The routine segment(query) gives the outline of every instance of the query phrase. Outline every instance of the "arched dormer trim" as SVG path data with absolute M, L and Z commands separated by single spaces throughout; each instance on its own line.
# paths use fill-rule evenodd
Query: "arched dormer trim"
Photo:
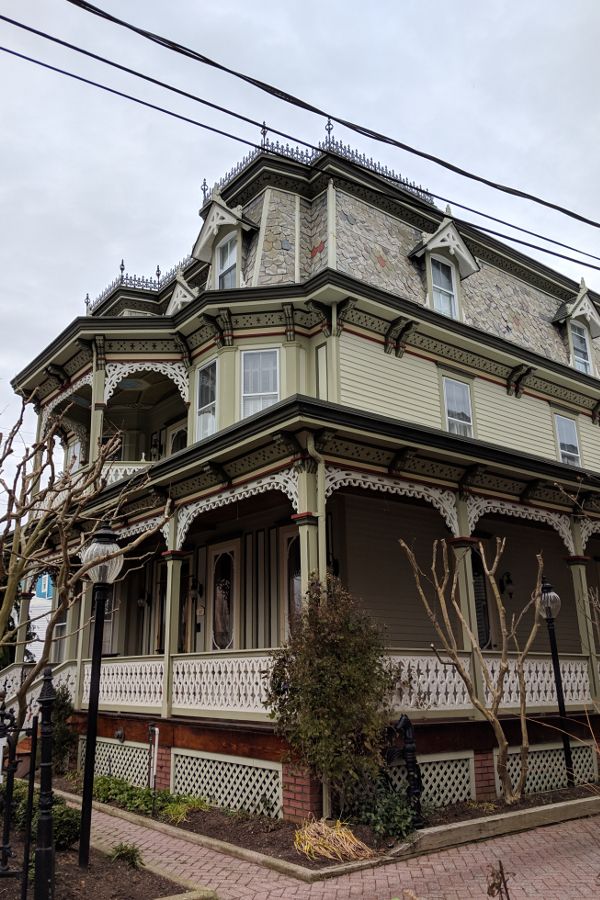
M 208 212 L 192 251 L 192 257 L 201 261 L 209 263 L 213 262 L 213 250 L 218 239 L 222 234 L 222 228 L 238 228 L 244 231 L 257 230 L 258 226 L 243 215 L 242 207 L 238 206 L 232 209 L 227 206 L 218 193 L 214 196 Z
M 199 295 L 199 288 L 191 287 L 183 276 L 181 270 L 177 270 L 174 289 L 166 311 L 166 315 L 170 316 L 174 315 Z
M 452 219 L 445 217 L 436 231 L 430 235 L 423 235 L 421 240 L 408 256 L 412 258 L 420 258 L 427 254 L 439 253 L 444 251 L 448 253 L 459 275 L 462 280 L 479 271 L 480 267 L 456 228 Z
M 571 302 L 562 304 L 557 313 L 553 321 L 556 324 L 564 324 L 571 320 L 578 320 L 583 323 L 588 330 L 592 338 L 600 337 L 600 316 L 596 307 L 591 299 L 584 279 L 582 277 L 579 291 L 576 298 Z

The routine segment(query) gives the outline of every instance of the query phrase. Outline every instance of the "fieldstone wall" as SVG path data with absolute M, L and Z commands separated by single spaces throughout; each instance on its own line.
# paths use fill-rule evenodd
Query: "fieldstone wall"
M 301 209 L 300 274 L 301 280 L 309 278 L 327 266 L 327 196 L 325 192 L 315 199 L 311 204 L 301 200 Z
M 507 273 L 480 261 L 481 271 L 462 281 L 461 288 L 463 317 L 465 322 L 563 363 L 569 364 L 568 346 L 561 332 L 552 322 L 561 303 L 557 298 L 553 298 Z
M 336 191 L 337 267 L 340 271 L 421 304 L 425 302 L 426 289 L 421 265 L 410 260 L 407 256 L 421 238 L 420 232 L 395 218 L 341 191 Z
M 294 283 L 295 261 L 295 195 L 272 189 L 264 238 L 258 283 L 263 285 Z

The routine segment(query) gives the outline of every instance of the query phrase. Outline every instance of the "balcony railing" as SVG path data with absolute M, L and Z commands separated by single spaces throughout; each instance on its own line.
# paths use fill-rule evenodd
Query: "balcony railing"
M 142 711 L 160 712 L 163 700 L 163 684 L 164 662 L 162 657 L 139 656 L 102 660 L 99 703 L 101 708 L 117 710 L 133 707 Z M 84 662 L 82 700 L 82 705 L 87 706 L 89 699 L 91 664 L 89 660 Z
M 528 708 L 556 707 L 557 701 L 554 675 L 551 656 L 542 654 L 531 654 L 525 659 L 524 670 L 526 686 L 526 699 Z M 583 655 L 560 655 L 560 665 L 566 706 L 581 706 L 592 702 L 588 657 Z M 504 684 L 503 708 L 518 708 L 520 695 L 516 668 L 514 659 L 509 659 L 509 668 Z M 497 677 L 500 655 L 487 652 L 484 656 L 493 678 Z
M 152 462 L 144 460 L 138 461 L 116 461 L 107 463 L 103 470 L 106 479 L 107 485 L 111 484 L 125 478 L 128 478 L 137 473 L 148 469 L 152 464 Z

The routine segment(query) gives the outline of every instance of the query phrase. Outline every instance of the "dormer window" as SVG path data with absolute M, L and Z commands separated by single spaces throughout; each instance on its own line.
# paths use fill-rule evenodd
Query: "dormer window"
M 582 324 L 571 320 L 570 326 L 572 345 L 572 351 L 573 365 L 577 370 L 586 374 L 592 374 L 592 370 L 589 335 L 588 329 Z
M 224 239 L 218 246 L 216 250 L 217 258 L 216 262 L 217 266 L 217 289 L 231 289 L 236 287 L 237 249 L 237 232 Z
M 455 270 L 451 264 L 447 263 L 436 257 L 431 257 L 431 264 L 432 289 L 433 297 L 433 308 L 438 312 L 451 318 L 457 318 L 457 304 Z

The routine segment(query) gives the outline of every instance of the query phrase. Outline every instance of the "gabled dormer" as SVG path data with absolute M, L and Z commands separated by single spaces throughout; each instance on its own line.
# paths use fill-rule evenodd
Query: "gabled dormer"
M 256 224 L 244 216 L 241 205 L 234 208 L 229 207 L 217 192 L 213 197 L 203 225 L 192 251 L 192 257 L 210 264 L 211 268 L 207 286 L 217 290 L 242 287 L 241 271 L 242 265 L 242 236 L 244 232 L 250 232 L 258 228 Z
M 166 311 L 166 315 L 174 315 L 178 312 L 185 306 L 199 295 L 199 288 L 191 287 L 184 278 L 181 270 L 177 270 L 176 281 L 173 293 Z
M 600 336 L 600 316 L 596 307 L 591 299 L 585 282 L 582 277 L 578 295 L 572 302 L 562 304 L 553 320 L 555 324 L 565 325 L 569 347 L 570 364 L 577 370 L 590 375 L 595 375 L 595 369 L 592 346 L 592 340 Z
M 455 319 L 461 318 L 460 311 L 460 282 L 479 270 L 479 265 L 459 233 L 452 219 L 447 215 L 433 234 L 429 235 L 423 234 L 421 242 L 410 252 L 410 258 L 425 259 L 425 268 L 428 303 L 438 312 Z M 450 214 L 449 207 L 446 212 Z

